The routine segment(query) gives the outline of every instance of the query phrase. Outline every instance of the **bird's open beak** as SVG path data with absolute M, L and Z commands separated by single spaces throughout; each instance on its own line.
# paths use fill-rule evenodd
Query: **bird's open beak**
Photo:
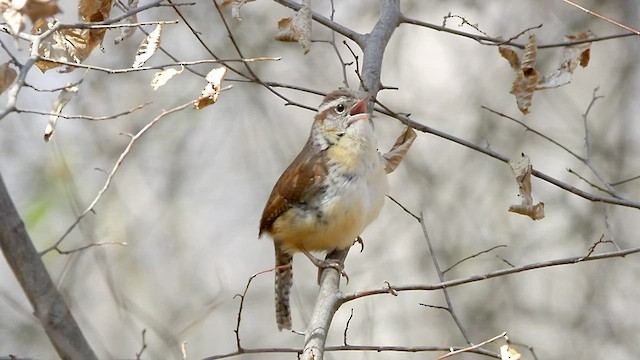
M 367 112 L 367 107 L 370 96 L 371 95 L 366 95 L 366 96 L 357 102 L 351 109 L 349 114 L 352 115 L 362 114 Z

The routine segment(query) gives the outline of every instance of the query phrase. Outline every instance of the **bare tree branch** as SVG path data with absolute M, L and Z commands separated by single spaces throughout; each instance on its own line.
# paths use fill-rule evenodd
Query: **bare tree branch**
M 32 242 L 18 213 L 10 197 L 0 173 L 0 247 L 7 261 L 33 308 L 35 317 L 39 320 L 59 356 L 64 359 L 97 359 L 74 318 L 61 294 L 53 282 Z

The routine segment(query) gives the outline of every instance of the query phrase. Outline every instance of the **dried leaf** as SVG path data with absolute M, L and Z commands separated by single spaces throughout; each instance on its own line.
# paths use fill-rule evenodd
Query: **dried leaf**
M 510 345 L 506 344 L 500 347 L 500 359 L 503 360 L 518 360 L 521 358 L 521 354 L 519 353 L 513 348 Z
M 520 60 L 517 53 L 513 50 L 503 46 L 499 46 L 499 52 L 501 56 L 507 60 L 512 68 L 515 72 L 518 72 L 520 68 Z
M 15 8 L 11 6 L 7 3 L 3 1 L 1 4 L 0 10 L 2 11 L 2 16 L 6 23 L 8 27 L 11 34 L 15 36 L 22 30 L 24 26 L 23 19 L 23 14 Z
M 115 44 L 118 44 L 126 39 L 130 38 L 136 31 L 138 27 L 132 26 L 124 27 L 120 28 L 120 35 L 114 41 Z M 139 0 L 128 0 L 127 8 L 129 9 L 137 8 Z M 137 13 L 136 13 L 126 19 L 125 22 L 130 24 L 138 22 Z
M 60 61 L 82 63 L 101 42 L 104 32 L 98 32 L 92 29 L 62 29 L 55 32 L 50 36 L 42 40 L 38 49 L 38 54 L 44 57 Z M 40 21 L 35 23 L 33 33 L 38 34 L 43 32 L 50 28 L 55 23 Z M 61 64 L 40 60 L 35 63 L 40 70 L 44 72 L 50 69 L 61 66 Z M 75 67 L 67 66 L 62 72 L 69 72 L 75 70 Z
M 11 67 L 10 67 L 8 62 L 0 65 L 0 93 L 4 92 L 15 80 L 17 76 L 17 72 Z
M 279 31 L 275 39 L 279 41 L 290 42 L 298 42 L 302 46 L 304 54 L 306 54 L 310 51 L 311 37 L 311 32 L 312 16 L 310 4 L 310 0 L 303 0 L 301 3 L 301 7 L 292 18 L 283 18 L 278 23 L 278 29 Z
M 163 25 L 161 22 L 150 34 L 144 38 L 139 47 L 132 67 L 137 68 L 141 67 L 144 63 L 154 55 L 158 48 L 160 44 L 161 34 Z
M 45 18 L 61 12 L 55 0 L 28 0 L 20 10 L 23 14 L 28 16 L 31 20 L 34 24 L 37 20 Z
M 392 148 L 389 152 L 383 155 L 383 159 L 385 163 L 385 169 L 387 174 L 388 174 L 394 171 L 403 159 L 406 154 L 417 136 L 414 131 L 411 127 L 407 126 L 405 129 L 397 139 Z
M 79 90 L 77 86 L 71 86 L 71 84 L 67 84 L 67 87 L 61 91 L 59 95 L 54 104 L 52 112 L 56 115 L 50 115 L 48 123 L 45 129 L 44 138 L 45 141 L 49 141 L 55 129 L 59 115 L 68 102 L 76 95 Z
M 81 19 L 85 22 L 95 22 L 104 21 L 109 18 L 109 14 L 111 10 L 112 4 L 112 0 L 80 0 L 78 4 L 78 12 Z
M 538 82 L 539 75 L 535 68 L 537 49 L 535 35 L 531 35 L 527 45 L 525 48 L 523 60 L 520 68 L 518 71 L 511 90 L 511 93 L 515 95 L 517 104 L 519 109 L 523 114 L 527 114 L 531 105 L 532 98 Z
M 537 86 L 537 90 L 553 88 L 565 85 L 571 82 L 573 72 L 578 65 L 585 67 L 588 65 L 590 54 L 590 50 L 591 42 L 564 47 L 561 62 L 556 70 L 542 78 Z M 565 36 L 565 41 L 570 41 L 585 40 L 594 36 L 586 31 L 578 34 Z
M 183 72 L 185 68 L 181 66 L 180 70 L 173 68 L 169 68 L 156 73 L 154 75 L 151 82 L 151 86 L 154 91 L 165 84 L 174 76 Z
M 508 162 L 516 178 L 516 181 L 519 187 L 519 192 L 523 202 L 519 205 L 511 205 L 508 211 L 528 216 L 534 220 L 539 220 L 544 218 L 544 203 L 533 204 L 531 177 L 532 169 L 529 157 L 523 154 L 519 159 L 513 159 Z
M 200 97 L 196 103 L 194 107 L 198 110 L 203 108 L 216 102 L 219 96 L 221 90 L 221 86 L 225 75 L 227 70 L 225 66 L 221 66 L 213 69 L 207 74 L 206 79 L 208 83 L 203 90 Z
M 246 4 L 246 3 L 256 1 L 254 0 L 225 0 L 222 5 L 226 6 L 231 2 L 232 6 L 231 10 L 232 16 L 235 20 L 240 21 L 242 21 L 242 18 L 240 12 L 241 7 Z

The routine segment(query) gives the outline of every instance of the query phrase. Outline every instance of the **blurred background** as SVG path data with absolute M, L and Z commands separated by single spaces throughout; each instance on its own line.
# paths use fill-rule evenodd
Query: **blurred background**
M 61 244 L 63 251 L 96 242 L 126 242 L 127 246 L 107 245 L 65 255 L 51 252 L 42 257 L 99 358 L 134 358 L 142 345 L 141 331 L 146 328 L 144 359 L 181 358 L 180 344 L 185 343 L 189 360 L 236 350 L 234 332 L 239 298 L 250 275 L 274 266 L 271 240 L 257 238 L 259 218 L 272 186 L 306 141 L 314 112 L 288 105 L 259 85 L 231 81 L 240 77 L 228 72 L 226 84 L 234 84 L 215 104 L 199 111 L 190 108 L 164 118 L 138 140 L 96 208 Z M 597 87 L 599 98 L 588 117 L 593 163 L 611 183 L 640 174 L 639 41 L 634 36 L 593 43 L 589 67 L 576 69 L 571 85 L 535 93 L 530 115 L 520 115 L 510 91 L 514 73 L 495 47 L 482 45 L 471 39 L 405 24 L 396 30 L 386 50 L 382 73 L 382 84 L 400 88 L 381 92 L 377 98 L 395 111 L 411 113 L 413 120 L 513 157 L 528 154 L 534 168 L 586 191 L 598 191 L 565 170 L 569 168 L 596 183 L 593 173 L 564 150 L 512 122 L 480 108 L 484 105 L 519 119 L 579 154 L 584 155 L 583 115 Z M 509 205 L 520 203 L 517 185 L 507 165 L 449 141 L 421 133 L 403 163 L 390 177 L 390 195 L 416 214 L 422 211 L 441 267 L 494 246 L 507 245 L 460 264 L 445 275 L 449 280 L 509 267 L 501 258 L 516 266 L 559 258 L 584 255 L 603 234 L 623 248 L 639 247 L 640 217 L 638 210 L 590 202 L 533 177 L 533 199 L 545 202 L 546 217 L 538 222 L 506 211 Z M 198 97 L 206 81 L 186 71 L 155 92 L 148 86 L 155 71 L 111 75 L 95 71 L 88 74 L 63 114 L 112 115 L 150 101 L 154 103 L 129 115 L 103 121 L 61 119 L 50 143 L 42 140 L 48 116 L 15 113 L 0 121 L 0 172 L 38 250 L 51 246 L 95 197 L 129 139 L 120 133 L 134 133 L 163 111 Z M 474 343 L 507 331 L 510 340 L 532 346 L 539 359 L 636 359 L 640 349 L 640 258 L 633 256 L 532 271 L 451 288 L 452 305 Z M 352 311 L 347 342 L 353 345 L 464 346 L 465 340 L 447 312 L 419 304 L 446 305 L 441 290 L 369 297 L 348 303 L 335 314 L 327 345 L 341 345 L 344 326 Z M 599 37 L 624 31 L 560 1 L 403 1 L 403 14 L 440 26 L 448 13 L 462 16 L 491 36 L 509 38 L 534 25 L 539 45 L 564 41 L 562 36 L 590 30 Z M 293 12 L 271 1 L 258 1 L 242 7 L 243 22 L 225 16 L 245 57 L 278 56 L 283 60 L 251 64 L 261 79 L 328 92 L 343 84 L 341 65 L 332 46 L 315 42 L 306 56 L 297 43 L 274 42 L 278 20 Z M 388 199 L 378 219 L 363 233 L 365 251 L 352 250 L 345 265 L 351 282 L 341 288 L 346 293 L 397 285 L 439 282 L 419 224 Z M 46 359 L 57 357 L 5 260 L 0 260 L 0 353 Z M 240 331 L 243 347 L 301 347 L 303 336 L 277 331 L 273 306 L 273 273 L 255 277 L 247 294 Z M 221 58 L 239 58 L 211 2 L 179 7 L 210 48 Z M 294 329 L 304 331 L 317 294 L 316 268 L 303 256 L 295 256 L 292 300 Z M 106 34 L 103 53 L 96 49 L 85 63 L 112 68 L 130 68 L 143 35 L 140 31 L 118 46 L 112 42 L 120 33 L 114 29 Z M 162 47 L 183 61 L 211 58 L 183 23 L 164 26 Z M 338 1 L 334 20 L 356 31 L 367 33 L 378 19 L 380 2 Z M 584 1 L 580 5 L 634 27 L 640 27 L 640 6 L 634 0 Z M 26 81 L 44 90 L 59 87 L 83 77 L 81 69 L 68 74 L 32 69 Z M 17 107 L 50 112 L 57 94 L 24 88 Z M 380 150 L 388 150 L 404 127 L 396 120 L 378 115 L 375 120 Z M 436 358 L 436 353 L 348 353 L 327 353 L 327 359 L 397 359 Z M 559 65 L 562 48 L 539 50 L 537 70 L 547 74 Z M 295 101 L 315 108 L 322 97 L 290 89 L 277 89 Z M 141 12 L 139 21 L 178 19 L 170 7 Z M 77 22 L 76 1 L 61 0 L 61 21 Z M 616 187 L 629 198 L 640 200 L 639 180 Z M 20 60 L 29 55 L 25 42 L 17 50 L 7 35 L 3 39 Z M 313 40 L 329 40 L 332 32 L 314 23 Z M 330 1 L 313 1 L 314 11 L 330 16 Z M 451 18 L 447 27 L 476 34 L 475 30 Z M 294 359 L 295 355 L 275 354 L 237 358 Z M 172 62 L 159 51 L 147 64 L 156 65 Z M 347 62 L 353 59 L 337 34 L 337 48 Z M 350 87 L 359 87 L 353 65 L 347 69 Z M 596 252 L 613 251 L 615 246 L 603 243 Z M 207 73 L 212 65 L 194 66 L 195 70 Z M 525 347 L 519 348 L 525 359 L 533 358 Z M 468 354 L 457 358 L 479 358 Z

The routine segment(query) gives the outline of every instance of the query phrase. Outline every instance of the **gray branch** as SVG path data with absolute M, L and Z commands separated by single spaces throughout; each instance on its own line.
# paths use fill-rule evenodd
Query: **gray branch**
M 91 360 L 97 358 L 81 331 L 61 294 L 55 286 L 31 240 L 19 215 L 11 199 L 0 174 L 0 247 L 7 261 L 25 293 L 34 310 L 34 314 L 41 323 L 46 333 L 58 354 L 63 359 L 82 359 Z
M 382 6 L 379 19 L 372 31 L 357 42 L 363 51 L 362 86 L 373 98 L 381 88 L 381 83 L 380 79 L 382 62 L 385 48 L 399 22 L 402 17 L 399 0 L 384 0 Z M 342 294 L 339 289 L 340 274 L 334 269 L 325 269 L 321 279 L 319 294 L 308 326 L 305 332 L 305 345 L 302 360 L 322 360 L 327 336 L 333 316 L 342 302 Z M 331 253 L 327 257 L 344 261 L 348 253 L 348 249 Z

